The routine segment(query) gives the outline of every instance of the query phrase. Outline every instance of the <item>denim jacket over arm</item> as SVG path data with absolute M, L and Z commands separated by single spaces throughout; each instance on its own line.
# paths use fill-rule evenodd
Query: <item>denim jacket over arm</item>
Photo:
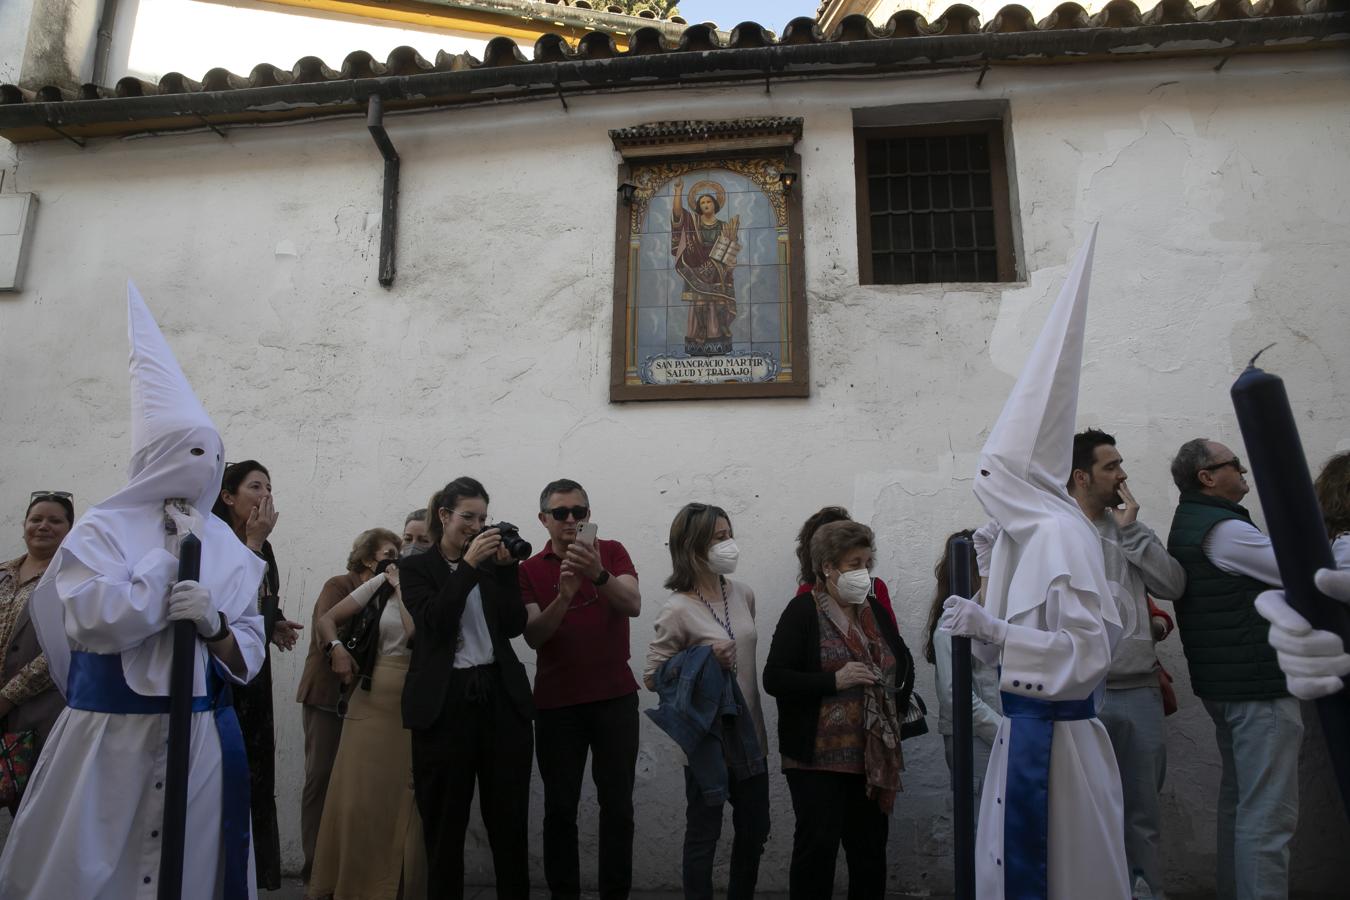
M 767 771 L 764 749 L 760 747 L 753 718 L 746 711 L 745 702 L 735 678 L 727 676 L 707 645 L 698 645 L 680 652 L 662 664 L 654 679 L 660 705 L 645 712 L 686 754 L 691 772 L 706 804 L 719 805 L 728 799 L 728 776 L 740 780 Z

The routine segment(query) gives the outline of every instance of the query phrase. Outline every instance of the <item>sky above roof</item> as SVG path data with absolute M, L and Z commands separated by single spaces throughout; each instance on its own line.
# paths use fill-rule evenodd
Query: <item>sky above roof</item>
M 820 0 L 680 0 L 678 8 L 682 17 L 691 23 L 710 21 L 727 30 L 744 21 L 754 21 L 780 34 L 788 22 L 799 16 L 814 17 Z

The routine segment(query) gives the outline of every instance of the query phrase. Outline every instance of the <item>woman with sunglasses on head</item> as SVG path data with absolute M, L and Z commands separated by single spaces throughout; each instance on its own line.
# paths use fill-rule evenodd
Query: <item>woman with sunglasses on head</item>
M 903 766 L 896 696 L 896 664 L 905 654 L 893 622 L 871 595 L 874 533 L 866 526 L 849 520 L 820 526 L 810 541 L 815 591 L 794 597 L 784 610 L 774 633 L 764 674 L 765 690 L 779 700 L 778 741 L 796 818 L 789 881 L 792 898 L 830 897 L 833 892 L 836 856 L 842 842 L 849 869 L 849 898 L 880 898 L 885 892 L 888 825 Z
M 36 762 L 43 743 L 64 706 L 63 700 L 48 674 L 47 661 L 29 617 L 28 604 L 33 590 L 46 570 L 60 544 L 73 525 L 74 513 L 71 495 L 67 492 L 41 491 L 32 493 L 24 518 L 23 533 L 26 553 L 0 565 L 0 733 L 9 734 L 33 733 L 33 747 L 24 755 L 29 766 Z M 8 804 L 12 816 L 17 809 L 22 795 L 16 791 Z
M 327 790 L 342 731 L 342 720 L 338 714 L 338 705 L 342 692 L 342 681 L 332 672 L 316 627 L 314 627 L 296 697 L 303 706 L 302 714 L 305 754 L 305 779 L 302 792 L 301 835 L 303 858 L 301 880 L 308 883 Z M 387 556 L 386 545 L 398 540 L 389 529 L 375 528 L 363 532 L 354 540 L 346 562 L 346 572 L 327 579 L 316 601 L 312 618 L 312 625 L 355 590 L 374 576 L 377 559 Z
M 669 544 L 673 572 L 664 584 L 671 592 L 657 618 L 643 676 L 647 688 L 662 693 L 663 708 L 667 699 L 662 683 L 678 677 L 664 665 L 683 652 L 707 645 L 720 668 L 731 675 L 744 706 L 733 735 L 722 732 L 723 749 L 709 771 L 706 758 L 689 759 L 685 767 L 686 813 L 682 874 L 684 893 L 687 898 L 713 897 L 712 869 L 727 799 L 732 804 L 734 829 L 727 896 L 731 900 L 754 897 L 762 851 L 770 830 L 768 780 L 765 759 L 767 745 L 757 673 L 757 640 L 754 593 L 745 585 L 726 578 L 735 570 L 739 556 L 728 515 L 719 507 L 691 502 L 677 513 L 671 525 Z
M 258 592 L 258 610 L 264 618 L 264 632 L 282 652 L 294 648 L 303 625 L 286 619 L 281 612 L 278 597 L 280 578 L 275 556 L 268 538 L 279 516 L 273 504 L 269 470 L 254 459 L 226 465 L 222 479 L 221 489 L 212 510 L 267 567 Z M 234 704 L 244 738 L 249 763 L 251 819 L 257 887 L 272 891 L 281 887 L 281 858 L 275 799 L 275 747 L 270 647 L 266 647 L 266 654 L 262 668 L 254 679 L 234 691 Z
M 533 750 L 532 720 L 534 711 L 529 680 L 510 642 L 524 632 L 527 616 L 520 594 L 517 562 L 496 527 L 487 527 L 489 497 L 481 482 L 462 476 L 435 493 L 427 507 L 431 550 L 405 559 L 399 570 L 400 591 L 417 633 L 402 698 L 403 726 L 412 732 L 412 768 L 416 802 L 423 824 L 428 862 L 428 883 L 436 897 L 461 898 L 464 892 L 464 843 L 475 786 L 481 790 L 480 811 L 492 850 L 497 896 L 506 900 L 523 900 L 529 896 L 528 809 Z
M 345 722 L 326 797 L 307 897 L 374 900 L 420 900 L 426 895 L 426 855 L 411 782 L 411 739 L 401 724 L 401 699 L 408 670 L 414 626 L 401 597 L 398 565 L 399 539 L 385 528 L 366 533 L 378 541 L 373 556 L 365 561 L 372 576 L 316 619 L 316 634 L 334 674 L 347 689 Z M 354 621 L 347 644 L 337 636 L 339 627 Z

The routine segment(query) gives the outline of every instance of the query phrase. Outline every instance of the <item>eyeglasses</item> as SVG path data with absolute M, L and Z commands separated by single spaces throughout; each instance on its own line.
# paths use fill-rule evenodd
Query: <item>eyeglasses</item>
M 1199 471 L 1206 471 L 1213 472 L 1228 466 L 1232 466 L 1238 473 L 1246 472 L 1239 458 L 1236 456 L 1228 460 L 1202 467 Z
M 590 515 L 590 510 L 588 506 L 576 505 L 578 506 L 552 508 L 546 511 L 558 522 L 565 522 L 570 514 L 573 519 L 579 522 L 584 520 Z
M 39 490 L 31 493 L 30 498 L 30 504 L 49 499 L 70 501 L 73 502 L 73 495 L 71 492 L 50 490 Z

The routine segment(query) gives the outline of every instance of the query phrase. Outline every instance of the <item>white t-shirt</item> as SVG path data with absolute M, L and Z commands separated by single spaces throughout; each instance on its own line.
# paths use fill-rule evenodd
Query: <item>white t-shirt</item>
M 491 637 L 484 615 L 480 587 L 475 585 L 468 596 L 460 623 L 460 632 L 453 663 L 454 669 L 465 669 L 493 663 L 495 659 Z

